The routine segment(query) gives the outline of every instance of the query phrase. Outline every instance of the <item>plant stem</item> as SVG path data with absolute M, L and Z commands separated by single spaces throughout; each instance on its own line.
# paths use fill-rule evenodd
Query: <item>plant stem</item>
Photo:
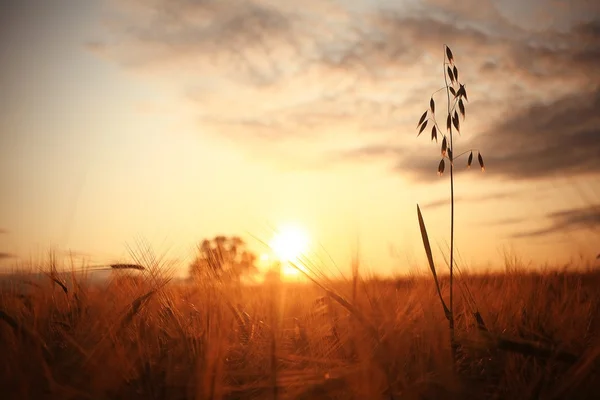
M 475 148 L 471 148 L 473 149 L 469 149 L 459 154 L 460 155 L 453 156 L 453 160 L 455 160 L 462 156 L 470 152 L 477 151 L 479 150 Z
M 453 158 L 450 161 L 450 186 L 451 204 L 450 227 L 450 294 L 449 303 L 450 315 L 449 324 L 451 339 L 451 345 L 454 357 L 454 327 L 453 304 L 453 263 L 454 255 L 453 257 L 454 247 L 454 189 L 453 166 Z M 446 63 L 444 62 L 443 68 L 443 72 L 446 85 L 447 99 L 447 105 L 448 115 L 451 115 L 451 107 L 450 94 L 446 72 Z M 449 141 L 449 147 L 454 153 L 453 142 L 452 124 L 450 124 Z M 446 56 L 446 46 L 444 46 L 444 61 Z M 449 64 L 450 60 L 448 60 Z
M 277 356 L 277 333 L 276 331 L 279 327 L 279 311 L 280 291 L 281 269 L 281 263 L 278 263 L 276 267 L 276 272 L 270 285 L 271 293 L 271 362 L 271 378 L 272 400 L 278 400 L 279 396 L 278 383 L 278 376 L 277 371 L 278 367 Z
M 431 94 L 432 97 L 437 93 L 443 90 L 448 90 L 448 85 L 444 86 L 446 87 L 442 87 L 435 91 Z M 446 64 L 447 63 L 444 63 L 444 67 Z

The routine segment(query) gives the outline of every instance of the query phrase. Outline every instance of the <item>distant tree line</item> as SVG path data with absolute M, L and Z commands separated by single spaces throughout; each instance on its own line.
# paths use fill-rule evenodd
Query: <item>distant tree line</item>
M 189 268 L 189 274 L 191 279 L 199 279 L 216 278 L 222 280 L 239 280 L 242 276 L 251 274 L 257 271 L 256 262 L 257 258 L 255 254 L 246 248 L 246 244 L 240 237 L 236 236 L 226 237 L 228 236 L 218 235 L 211 240 L 207 239 L 203 240 L 197 247 L 197 255 Z

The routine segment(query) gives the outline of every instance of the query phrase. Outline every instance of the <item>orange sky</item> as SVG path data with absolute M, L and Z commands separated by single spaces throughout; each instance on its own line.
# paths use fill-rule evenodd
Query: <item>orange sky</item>
M 486 174 L 457 166 L 456 244 L 466 266 L 500 265 L 506 249 L 536 263 L 558 264 L 581 257 L 592 260 L 600 250 L 600 114 L 600 7 L 588 1 L 460 1 L 308 0 L 301 3 L 276 1 L 136 0 L 86 2 L 61 0 L 51 3 L 39 0 L 0 5 L 0 188 L 0 266 L 53 250 L 81 254 L 92 264 L 126 260 L 127 247 L 143 237 L 156 251 L 181 260 L 183 270 L 197 241 L 218 234 L 240 234 L 256 245 L 245 231 L 270 240 L 269 225 L 299 224 L 345 269 L 358 237 L 364 263 L 377 273 L 401 273 L 425 262 L 416 216 L 416 203 L 421 205 L 435 251 L 449 242 L 448 176 L 436 176 L 440 148 L 425 135 L 416 138 L 416 122 L 428 105 L 430 94 L 443 85 L 442 65 L 443 43 L 450 45 L 469 95 L 467 114 L 454 153 L 476 146 L 486 159 Z M 444 108 L 443 95 L 437 98 L 438 110 Z

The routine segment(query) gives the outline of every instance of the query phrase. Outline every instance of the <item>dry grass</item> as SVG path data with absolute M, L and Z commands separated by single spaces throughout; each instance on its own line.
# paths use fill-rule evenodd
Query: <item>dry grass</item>
M 456 335 L 460 343 L 458 363 L 454 369 L 447 324 L 432 278 L 426 276 L 394 281 L 356 280 L 326 284 L 326 290 L 315 285 L 283 284 L 277 290 L 203 281 L 198 283 L 170 282 L 151 267 L 137 278 L 124 278 L 120 270 L 108 285 L 89 285 L 72 275 L 56 284 L 57 275 L 37 281 L 34 285 L 5 280 L 0 293 L 0 382 L 4 399 L 85 399 L 149 399 L 264 399 L 374 399 L 499 398 L 523 399 L 586 398 L 599 391 L 598 362 L 600 355 L 600 274 L 510 273 L 501 275 L 463 276 L 454 283 L 467 283 L 490 332 L 536 343 L 549 354 L 524 355 L 502 350 L 502 342 L 490 347 L 490 341 L 481 335 L 469 314 L 469 305 L 459 296 L 455 302 Z M 443 297 L 448 296 L 448 278 L 440 276 Z M 561 359 L 561 353 L 576 355 L 576 359 Z

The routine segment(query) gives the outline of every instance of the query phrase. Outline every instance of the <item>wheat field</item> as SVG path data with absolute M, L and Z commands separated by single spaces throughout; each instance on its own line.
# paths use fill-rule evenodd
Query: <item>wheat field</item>
M 461 275 L 454 284 L 467 289 L 455 301 L 457 347 L 451 351 L 448 327 L 431 277 L 425 275 L 392 279 L 317 280 L 317 284 L 268 282 L 255 286 L 213 280 L 173 281 L 156 266 L 134 276 L 127 271 L 114 270 L 106 284 L 92 283 L 79 274 L 15 275 L 3 280 L 0 295 L 0 384 L 4 399 L 439 399 L 589 399 L 599 392 L 598 363 L 600 356 L 600 275 L 591 271 L 578 273 L 558 272 L 531 273 L 511 271 L 501 274 Z M 528 343 L 525 349 L 486 340 L 471 317 L 474 303 L 485 322 L 488 335 L 501 335 Z M 440 278 L 443 297 L 448 295 L 447 277 Z

